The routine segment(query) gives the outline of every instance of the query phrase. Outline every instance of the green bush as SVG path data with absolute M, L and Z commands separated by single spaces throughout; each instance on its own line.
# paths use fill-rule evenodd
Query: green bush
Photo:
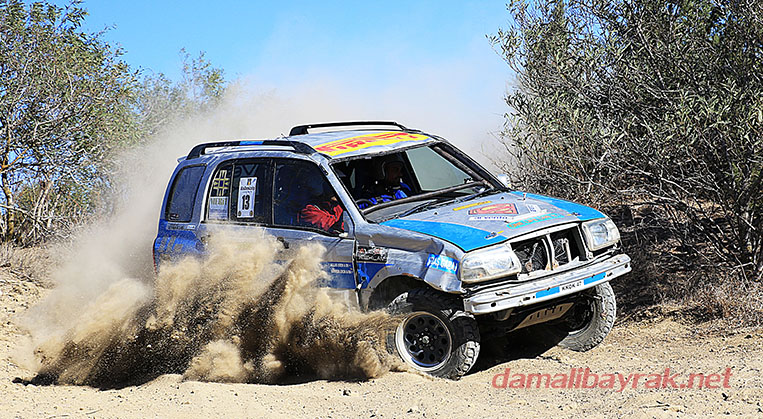
M 618 217 L 633 252 L 643 252 L 642 260 L 663 265 L 658 278 L 643 278 L 647 281 L 663 280 L 669 265 L 668 276 L 687 278 L 679 292 L 685 292 L 699 281 L 744 288 L 763 279 L 763 23 L 763 2 L 756 0 L 729 3 L 707 0 L 668 2 L 649 0 L 516 1 L 509 4 L 510 25 L 490 38 L 517 76 L 516 87 L 505 96 L 510 109 L 501 141 L 512 158 L 503 168 L 518 186 L 605 207 Z
M 174 82 L 160 73 L 140 76 L 141 71 L 131 69 L 121 58 L 122 51 L 105 41 L 101 33 L 89 33 L 82 28 L 88 13 L 78 0 L 72 0 L 63 7 L 43 1 L 0 0 L 0 241 L 26 245 L 38 243 L 51 238 L 68 236 L 74 226 L 85 223 L 97 213 L 109 213 L 120 194 L 113 180 L 117 152 L 136 145 L 172 126 L 176 121 L 208 111 L 218 104 L 227 86 L 222 70 L 212 66 L 202 53 L 195 59 L 182 49 L 182 81 Z

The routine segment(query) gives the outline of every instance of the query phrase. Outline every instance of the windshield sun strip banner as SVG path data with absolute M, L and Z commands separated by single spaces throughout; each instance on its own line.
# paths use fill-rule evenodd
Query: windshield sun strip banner
M 425 141 L 431 138 L 425 135 L 414 134 L 403 132 L 382 132 L 380 133 L 367 134 L 329 142 L 316 146 L 315 150 L 323 154 L 334 157 L 349 152 L 376 146 L 389 145 L 403 142 L 420 141 Z

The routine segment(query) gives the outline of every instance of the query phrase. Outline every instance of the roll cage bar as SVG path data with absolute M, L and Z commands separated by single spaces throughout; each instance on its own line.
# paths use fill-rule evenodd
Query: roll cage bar
M 197 158 L 205 154 L 205 151 L 209 148 L 249 146 L 284 146 L 293 148 L 295 152 L 302 154 L 311 154 L 316 152 L 311 146 L 300 142 L 281 139 L 278 140 L 247 140 L 233 141 L 213 142 L 200 144 L 193 147 L 186 158 L 188 160 Z
M 293 127 L 290 131 L 289 136 L 307 135 L 309 129 L 318 128 L 343 127 L 348 126 L 393 126 L 402 131 L 412 131 L 402 125 L 393 121 L 349 121 L 347 122 L 340 122 L 322 123 L 301 125 Z

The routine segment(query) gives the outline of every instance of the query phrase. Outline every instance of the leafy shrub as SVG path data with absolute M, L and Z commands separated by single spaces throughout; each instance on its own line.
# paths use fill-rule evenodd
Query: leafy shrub
M 669 276 L 683 285 L 667 292 L 675 297 L 703 283 L 721 284 L 731 280 L 735 287 L 748 287 L 763 280 L 763 2 L 756 0 L 726 3 L 707 0 L 667 2 L 652 0 L 613 0 L 529 1 L 519 0 L 509 3 L 510 25 L 490 38 L 517 75 L 517 86 L 505 96 L 510 109 L 501 141 L 512 159 L 502 167 L 518 186 L 607 208 L 623 227 L 627 250 L 646 253 L 642 258 L 670 268 Z M 656 278 L 644 278 L 648 282 L 664 279 L 665 270 Z

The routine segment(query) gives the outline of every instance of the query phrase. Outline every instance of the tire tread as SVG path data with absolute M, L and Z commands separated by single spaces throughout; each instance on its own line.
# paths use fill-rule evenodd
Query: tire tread
M 439 310 L 441 314 L 449 320 L 453 329 L 459 328 L 453 332 L 460 333 L 466 341 L 452 352 L 451 358 L 443 368 L 428 373 L 432 375 L 455 380 L 466 374 L 475 364 L 480 352 L 480 337 L 478 325 L 473 315 L 464 311 L 459 299 L 430 288 L 415 288 L 400 295 L 391 302 L 387 309 L 390 313 L 399 313 L 404 312 L 407 305 L 420 305 Z M 463 317 L 465 321 L 453 322 L 460 317 Z
M 614 324 L 616 315 L 616 302 L 614 293 L 609 283 L 604 283 L 595 287 L 597 297 L 602 298 L 599 302 L 599 311 L 593 314 L 595 321 L 592 328 L 577 334 L 571 334 L 559 342 L 559 346 L 575 351 L 584 352 L 592 349 L 600 344 L 610 332 Z M 604 316 L 600 315 L 604 312 Z

